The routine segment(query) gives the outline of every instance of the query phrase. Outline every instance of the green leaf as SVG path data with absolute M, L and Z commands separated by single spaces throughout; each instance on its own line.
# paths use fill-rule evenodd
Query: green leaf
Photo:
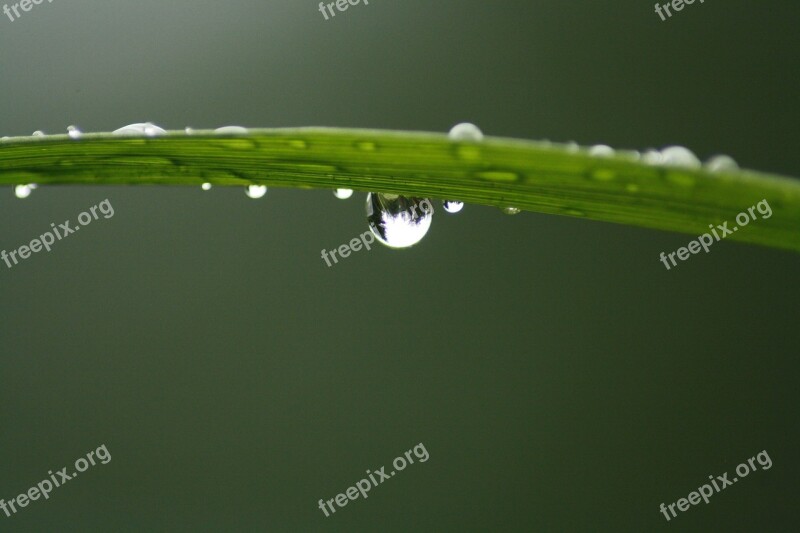
M 269 186 L 311 188 L 342 188 L 456 200 L 472 203 L 577 217 L 685 233 L 696 236 L 710 231 L 709 226 L 726 222 L 735 226 L 735 216 L 766 199 L 774 215 L 754 221 L 727 238 L 800 252 L 800 180 L 747 170 L 715 171 L 644 163 L 638 153 L 630 151 L 604 157 L 589 154 L 589 149 L 551 143 L 488 137 L 479 142 L 453 142 L 444 134 L 349 129 L 303 128 L 295 129 L 253 129 L 244 135 L 219 134 L 212 131 L 172 132 L 160 137 L 124 137 L 106 133 L 85 135 L 75 140 L 66 135 L 6 138 L 0 142 L 0 184 L 185 185 L 199 186 L 203 181 L 218 185 L 264 184 Z

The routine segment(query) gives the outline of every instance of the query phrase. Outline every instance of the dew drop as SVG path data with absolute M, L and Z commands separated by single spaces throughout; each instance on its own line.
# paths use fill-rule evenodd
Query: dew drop
M 479 128 L 475 124 L 465 122 L 458 124 L 451 128 L 448 134 L 450 140 L 457 141 L 472 141 L 477 142 L 483 140 L 483 134 Z
M 166 134 L 167 131 L 149 122 L 144 123 L 136 123 L 128 125 L 113 131 L 111 134 L 123 136 L 143 136 L 152 137 Z
M 334 196 L 339 199 L 344 200 L 348 199 L 353 196 L 354 192 L 352 189 L 339 188 L 333 191 Z
M 427 233 L 431 225 L 433 213 L 433 206 L 429 199 L 406 197 L 394 194 L 368 193 L 366 201 L 366 210 L 369 227 L 374 236 L 383 244 L 391 248 L 406 248 L 414 245 L 421 241 Z
M 701 162 L 691 150 L 681 146 L 671 146 L 661 150 L 662 164 L 672 166 L 690 168 L 701 168 Z
M 661 152 L 657 150 L 652 149 L 648 149 L 641 155 L 641 159 L 644 163 L 654 165 L 660 165 L 663 161 L 663 157 Z
M 15 186 L 14 192 L 16 197 L 20 199 L 26 198 L 30 196 L 33 190 L 37 188 L 37 184 L 27 184 L 25 185 L 19 185 Z
M 40 137 L 45 136 L 45 133 L 43 131 L 39 130 L 33 132 L 32 136 L 35 136 Z
M 184 131 L 185 131 L 186 135 L 192 135 L 196 132 L 195 131 L 194 129 L 190 127 L 186 127 Z
M 68 135 L 71 139 L 78 139 L 83 135 L 81 131 L 75 126 L 71 125 L 67 127 Z
M 739 170 L 739 166 L 735 160 L 729 156 L 725 155 L 718 155 L 709 159 L 704 165 L 706 169 L 712 172 L 731 171 Z
M 229 134 L 236 135 L 247 134 L 249 133 L 248 129 L 240 126 L 224 126 L 226 127 L 221 127 L 214 130 L 215 133 L 220 134 Z
M 250 185 L 244 190 L 247 196 L 253 199 L 259 199 L 265 196 L 267 192 L 267 187 L 260 185 Z
M 614 149 L 607 145 L 593 145 L 589 150 L 589 155 L 596 157 L 610 157 L 615 155 Z
M 520 213 L 522 211 L 518 208 L 509 206 L 507 207 L 502 208 L 502 212 L 505 214 L 510 215 L 516 215 Z
M 459 212 L 464 208 L 464 203 L 460 201 L 450 200 L 444 200 L 442 203 L 445 211 L 449 213 L 454 214 Z
M 204 183 L 203 183 L 201 187 L 203 191 L 207 191 L 211 189 L 213 184 L 206 182 Z

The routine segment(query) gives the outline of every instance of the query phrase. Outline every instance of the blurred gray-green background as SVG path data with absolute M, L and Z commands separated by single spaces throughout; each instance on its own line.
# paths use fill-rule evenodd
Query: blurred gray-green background
M 19 201 L 8 188 L 0 193 L 0 248 L 11 250 L 108 197 L 116 213 L 14 268 L 0 267 L 0 497 L 7 501 L 104 443 L 113 457 L 8 518 L 0 513 L 0 531 L 785 531 L 795 529 L 800 502 L 797 411 L 799 256 L 726 241 L 667 272 L 657 256 L 687 244 L 689 236 L 527 213 L 511 218 L 494 209 L 472 206 L 452 217 L 438 207 L 430 234 L 413 249 L 360 251 L 329 269 L 319 255 L 366 230 L 362 195 L 340 202 L 327 191 L 270 190 L 264 200 L 250 200 L 239 189 L 50 187 Z M 696 2 L 662 23 L 648 1 L 466 0 L 371 0 L 325 22 L 313 0 L 137 0 L 59 0 L 37 6 L 14 22 L 0 17 L 0 136 L 63 132 L 72 123 L 87 131 L 108 131 L 133 122 L 152 121 L 167 129 L 322 125 L 443 131 L 465 119 L 493 135 L 642 148 L 684 143 L 703 157 L 726 152 L 746 167 L 800 176 L 797 4 L 785 0 Z M 765 449 L 774 463 L 668 522 L 658 510 Z M 316 507 L 421 442 L 431 454 L 328 518 Z

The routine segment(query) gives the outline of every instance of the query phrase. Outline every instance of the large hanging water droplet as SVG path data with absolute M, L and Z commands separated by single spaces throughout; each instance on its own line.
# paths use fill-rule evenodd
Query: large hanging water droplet
M 725 155 L 718 155 L 709 159 L 704 165 L 706 169 L 712 172 L 731 171 L 739 170 L 739 166 L 735 160 L 729 156 Z
M 26 184 L 24 185 L 19 185 L 15 186 L 14 193 L 17 198 L 22 199 L 26 198 L 30 196 L 33 190 L 37 188 L 37 184 Z
M 348 199 L 353 196 L 354 192 L 352 189 L 347 189 L 341 188 L 339 189 L 335 189 L 333 193 L 336 198 L 344 200 Z
M 665 165 L 671 166 L 691 168 L 701 168 L 701 162 L 691 150 L 681 146 L 671 146 L 661 150 L 661 163 Z
M 67 127 L 68 135 L 71 139 L 78 139 L 83 135 L 81 131 L 75 126 L 71 125 Z
M 433 213 L 433 206 L 429 199 L 406 197 L 394 194 L 374 193 L 369 193 L 366 200 L 366 206 L 367 218 L 371 232 L 383 244 L 391 248 L 407 248 L 421 241 L 427 233 L 431 225 Z
M 459 212 L 464 208 L 464 203 L 460 201 L 450 200 L 445 200 L 442 202 L 444 210 L 449 213 L 454 214 Z
M 149 122 L 144 123 L 136 123 L 128 125 L 113 131 L 111 134 L 123 136 L 145 136 L 152 137 L 166 134 L 167 131 Z
M 474 124 L 465 122 L 458 124 L 451 128 L 448 134 L 449 138 L 454 141 L 475 141 L 475 142 L 483 140 L 483 132 Z
M 260 185 L 249 185 L 245 190 L 245 194 L 249 197 L 253 199 L 259 199 L 265 196 L 267 192 L 267 187 Z

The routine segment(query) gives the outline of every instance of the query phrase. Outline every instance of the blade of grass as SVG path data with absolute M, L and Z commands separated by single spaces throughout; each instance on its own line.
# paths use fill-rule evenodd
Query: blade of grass
M 318 128 L 252 129 L 245 135 L 220 135 L 212 131 L 172 132 L 160 137 L 123 137 L 105 133 L 83 135 L 79 140 L 64 135 L 8 138 L 0 142 L 0 184 L 169 185 L 238 185 L 260 184 L 282 187 L 317 188 L 344 188 L 466 201 L 472 203 L 577 217 L 697 235 L 708 232 L 710 224 L 722 224 L 765 198 L 773 210 L 772 218 L 757 221 L 727 238 L 800 252 L 800 180 L 747 170 L 711 172 L 707 170 L 654 165 L 642 162 L 636 152 L 621 152 L 609 157 L 592 156 L 587 149 L 551 143 L 488 137 L 480 142 L 453 142 L 444 134 L 371 130 Z

